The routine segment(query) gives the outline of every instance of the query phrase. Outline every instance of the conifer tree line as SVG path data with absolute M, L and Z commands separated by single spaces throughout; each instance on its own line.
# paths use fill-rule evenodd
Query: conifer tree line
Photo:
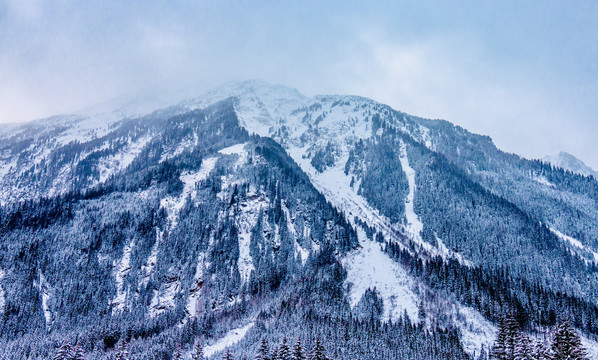
M 582 344 L 579 336 L 567 321 L 562 321 L 553 332 L 551 342 L 537 342 L 521 331 L 518 322 L 510 312 L 500 319 L 496 341 L 488 354 L 483 350 L 477 360 L 588 360 L 587 353 Z M 305 349 L 300 338 L 291 346 L 286 336 L 278 346 L 270 347 L 266 339 L 262 338 L 255 352 L 253 360 L 332 360 L 319 338 L 314 339 L 311 349 Z M 58 348 L 52 360 L 85 360 L 80 342 L 73 346 L 68 342 Z M 114 360 L 130 360 L 126 342 L 122 341 L 118 346 L 113 357 Z M 197 341 L 190 354 L 191 360 L 206 360 L 201 342 Z M 182 347 L 178 345 L 171 356 L 172 360 L 184 359 Z M 236 360 L 229 348 L 222 356 L 223 360 Z M 244 354 L 240 359 L 245 360 L 251 359 Z
M 498 328 L 498 332 L 496 340 L 488 356 L 488 360 L 588 360 L 586 351 L 582 345 L 580 338 L 576 332 L 566 320 L 560 322 L 553 332 L 551 341 L 543 342 L 536 342 L 527 335 L 521 331 L 518 323 L 511 312 L 505 316 L 501 317 Z M 481 354 L 480 359 L 486 359 L 486 354 Z
M 263 337 L 260 343 L 253 358 L 255 360 L 333 360 L 325 354 L 327 354 L 326 349 L 318 337 L 314 340 L 312 348 L 308 350 L 305 349 L 299 337 L 292 347 L 286 337 L 284 338 L 279 346 L 271 348 L 266 340 Z M 86 360 L 79 343 L 73 347 L 69 342 L 65 342 L 62 346 L 58 348 L 55 355 L 51 360 Z M 120 343 L 113 357 L 114 360 L 129 360 L 129 354 L 126 341 Z M 191 360 L 206 360 L 201 342 L 197 342 L 190 354 Z M 184 358 L 182 348 L 179 344 L 176 348 L 171 357 L 172 360 L 180 360 Z M 229 349 L 222 356 L 222 360 L 236 360 Z M 249 360 L 246 354 L 240 359 L 245 360 Z

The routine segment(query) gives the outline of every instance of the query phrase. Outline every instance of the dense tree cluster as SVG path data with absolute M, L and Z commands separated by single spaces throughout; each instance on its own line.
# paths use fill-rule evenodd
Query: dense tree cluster
M 519 325 L 511 313 L 506 316 L 501 317 L 496 341 L 490 352 L 489 357 L 490 360 L 581 360 L 587 359 L 585 350 L 578 335 L 571 327 L 567 321 L 560 322 L 553 332 L 551 343 L 538 342 L 536 345 L 525 333 L 521 332 Z

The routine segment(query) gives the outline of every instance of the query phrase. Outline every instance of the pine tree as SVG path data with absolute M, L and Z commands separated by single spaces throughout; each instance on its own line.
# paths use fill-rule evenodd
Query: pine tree
M 129 354 L 127 350 L 127 346 L 126 342 L 122 341 L 121 342 L 117 350 L 117 352 L 115 356 L 115 360 L 128 360 L 129 358 Z
M 279 356 L 278 358 L 279 352 L 279 348 L 275 347 L 270 350 L 270 360 L 279 360 Z
M 562 321 L 556 329 L 553 340 L 552 349 L 555 359 L 564 360 L 586 360 L 586 352 L 582 345 L 579 337 L 575 331 L 571 327 L 567 321 Z
M 310 353 L 309 360 L 327 360 L 327 358 L 325 354 L 325 349 L 318 338 L 316 338 L 316 339 Z
M 231 352 L 229 351 L 231 350 L 227 350 L 227 351 L 223 357 L 223 360 L 234 360 L 234 358 Z
M 534 349 L 533 344 L 530 338 L 526 335 L 520 332 L 516 344 L 515 343 L 514 357 L 515 360 L 535 360 L 534 355 Z
M 198 341 L 195 346 L 194 353 L 193 351 L 192 358 L 194 360 L 204 360 L 203 349 L 200 342 Z
M 281 345 L 278 351 L 277 358 L 277 360 L 291 360 L 291 353 L 286 336 L 283 340 Z
M 303 347 L 301 343 L 301 339 L 299 338 L 293 347 L 292 360 L 306 360 L 306 358 Z
M 270 360 L 268 344 L 266 340 L 263 337 L 262 339 L 256 355 L 254 360 Z
M 74 360 L 84 360 L 85 358 L 81 344 L 79 342 L 73 347 L 72 351 L 72 355 L 71 359 Z
M 480 353 L 477 358 L 477 360 L 487 360 L 488 358 L 486 350 L 484 345 L 482 345 L 482 347 L 480 351 Z
M 549 347 L 544 344 L 540 343 L 535 347 L 534 358 L 536 360 L 554 360 L 550 347 Z
M 514 360 L 515 346 L 518 336 L 518 325 L 513 315 L 510 313 L 500 319 L 497 338 L 493 347 L 491 350 L 489 358 L 492 360 Z
M 172 357 L 172 360 L 181 360 L 182 358 L 182 350 L 180 345 L 178 345 L 175 350 Z
M 67 341 L 63 343 L 63 345 L 57 350 L 56 354 L 53 358 L 53 360 L 69 360 L 73 357 L 72 347 L 68 341 Z

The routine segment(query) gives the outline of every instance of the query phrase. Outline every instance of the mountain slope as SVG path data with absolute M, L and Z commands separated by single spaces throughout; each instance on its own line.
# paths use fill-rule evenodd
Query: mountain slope
M 197 336 L 214 353 L 227 347 L 239 355 L 249 355 L 263 336 L 275 342 L 307 336 L 308 346 L 317 334 L 339 358 L 466 358 L 492 345 L 499 314 L 514 310 L 523 329 L 535 333 L 555 324 L 557 313 L 570 318 L 588 337 L 598 334 L 596 231 L 598 185 L 595 180 L 499 151 L 489 138 L 470 133 L 447 122 L 417 118 L 358 96 L 303 96 L 293 89 L 252 81 L 225 86 L 200 97 L 140 116 L 111 117 L 65 116 L 12 128 L 0 135 L 0 235 L 0 310 L 5 314 L 0 325 L 2 343 L 16 359 L 24 356 L 24 343 L 33 344 L 31 358 L 48 357 L 58 341 L 81 336 L 87 353 L 98 358 L 111 356 L 116 342 L 128 340 L 137 357 L 155 353 L 168 358 L 177 344 L 190 345 Z

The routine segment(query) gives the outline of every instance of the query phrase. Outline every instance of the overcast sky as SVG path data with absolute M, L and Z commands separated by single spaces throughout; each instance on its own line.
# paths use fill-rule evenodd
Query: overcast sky
M 224 82 L 251 79 L 260 79 L 293 87 L 305 94 L 337 93 L 367 96 L 414 115 L 445 119 L 478 133 L 490 135 L 501 149 L 531 157 L 540 157 L 563 150 L 573 153 L 594 168 L 598 168 L 598 40 L 598 1 L 554 1 L 345 1 L 122 1 L 0 0 L 0 123 L 25 121 L 60 113 L 72 112 L 99 103 L 124 97 L 169 94 L 197 95 Z

